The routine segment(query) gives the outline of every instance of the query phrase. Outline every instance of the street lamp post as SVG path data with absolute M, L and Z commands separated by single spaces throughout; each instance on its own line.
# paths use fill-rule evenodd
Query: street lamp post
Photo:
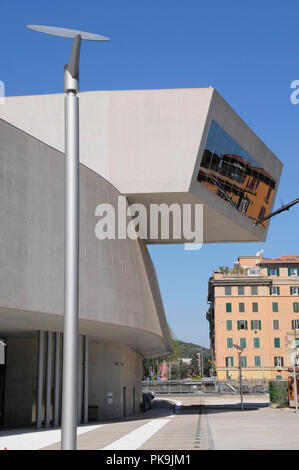
M 64 326 L 63 349 L 63 375 L 62 398 L 62 418 L 61 449 L 66 450 L 76 450 L 77 432 L 78 370 L 79 294 L 79 100 L 77 96 L 79 89 L 79 64 L 81 41 L 83 39 L 91 41 L 108 41 L 107 37 L 81 31 L 48 26 L 28 25 L 29 29 L 51 35 L 65 37 L 74 39 L 70 59 L 64 70 L 65 112 L 65 154 L 66 162 L 65 197 L 65 237 L 64 272 Z
M 233 345 L 237 350 L 239 358 L 239 373 L 240 391 L 241 407 L 241 411 L 243 411 L 244 410 L 243 399 L 242 379 L 242 370 L 241 357 L 243 350 L 239 345 L 233 344 Z

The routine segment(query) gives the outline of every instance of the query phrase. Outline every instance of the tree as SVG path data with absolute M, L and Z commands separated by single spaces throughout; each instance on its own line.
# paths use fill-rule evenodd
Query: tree
M 168 367 L 172 367 L 171 363 L 177 360 L 181 357 L 182 353 L 181 347 L 180 347 L 178 339 L 175 337 L 169 324 L 168 325 L 169 331 L 173 352 L 171 355 L 163 356 L 153 358 L 143 359 L 143 379 L 145 380 L 149 377 L 153 376 L 153 375 L 157 376 L 159 374 L 163 361 L 165 361 L 168 363 Z

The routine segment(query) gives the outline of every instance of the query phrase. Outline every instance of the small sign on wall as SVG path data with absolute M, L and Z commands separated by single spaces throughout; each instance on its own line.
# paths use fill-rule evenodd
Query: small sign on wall
M 108 392 L 107 395 L 107 404 L 110 405 L 113 403 L 113 392 Z

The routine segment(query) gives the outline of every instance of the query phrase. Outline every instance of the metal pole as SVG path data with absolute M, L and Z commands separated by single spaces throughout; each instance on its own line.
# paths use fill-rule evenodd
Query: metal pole
M 239 374 L 240 390 L 241 406 L 241 411 L 243 411 L 243 397 L 242 380 L 242 374 L 241 357 L 241 352 L 239 352 Z
M 296 414 L 298 414 L 298 402 L 297 385 L 296 368 L 296 351 L 293 351 L 293 372 L 294 390 L 294 396 L 295 404 Z
M 61 356 L 60 352 L 61 348 L 61 334 L 56 332 L 55 337 L 55 361 L 54 384 L 54 417 L 53 424 L 56 428 L 59 424 L 59 420 L 60 398 L 60 366 Z
M 37 391 L 36 414 L 36 429 L 40 429 L 42 421 L 42 409 L 43 389 L 44 357 L 44 331 L 38 331 L 38 362 L 37 385 Z
M 52 332 L 48 332 L 47 335 L 47 361 L 46 382 L 46 396 L 45 417 L 45 427 L 48 428 L 50 427 L 50 421 L 51 415 L 50 417 L 51 407 L 51 397 L 52 375 L 52 350 L 53 336 Z
M 78 354 L 79 290 L 79 101 L 76 95 L 79 88 L 79 57 L 81 36 L 76 36 L 74 40 L 70 62 L 65 69 L 65 89 L 66 93 L 65 102 L 65 145 L 66 177 L 65 200 L 65 271 L 64 316 L 63 361 L 62 421 L 61 446 L 62 450 L 75 450 L 77 442 L 77 414 L 78 406 L 77 402 L 78 396 Z
M 88 395 L 89 391 L 88 389 L 89 379 L 88 375 L 89 357 L 88 358 L 89 353 L 89 349 L 88 336 L 84 336 L 84 403 L 83 407 L 84 411 L 84 424 L 88 424 Z

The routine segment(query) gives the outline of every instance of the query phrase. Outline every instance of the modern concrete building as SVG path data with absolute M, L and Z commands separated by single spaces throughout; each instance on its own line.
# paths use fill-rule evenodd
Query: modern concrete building
M 146 247 L 148 243 L 181 243 L 188 240 L 183 232 L 180 239 L 174 237 L 171 229 L 169 238 L 151 238 L 148 233 L 144 239 L 98 240 L 95 235 L 95 210 L 99 203 L 110 203 L 116 208 L 119 194 L 125 195 L 129 204 L 139 202 L 149 208 L 151 204 L 203 204 L 203 242 L 222 242 L 263 241 L 267 235 L 268 224 L 252 228 L 252 222 L 271 211 L 278 186 L 282 164 L 213 88 L 205 89 L 115 91 L 80 93 L 81 168 L 80 235 L 80 356 L 79 416 L 86 419 L 88 408 L 90 418 L 117 418 L 138 412 L 141 398 L 141 357 L 161 356 L 172 351 L 161 297 L 154 268 Z M 1 417 L 4 425 L 30 424 L 39 419 L 47 425 L 59 423 L 61 376 L 61 334 L 63 325 L 64 155 L 64 121 L 63 94 L 54 95 L 10 97 L 0 107 L 1 248 L 0 277 L 0 337 L 6 345 L 5 363 L 0 366 Z
M 210 337 L 212 358 L 215 364 L 217 375 L 220 379 L 238 378 L 239 373 L 238 354 L 233 345 L 238 344 L 243 348 L 242 359 L 242 374 L 244 378 L 255 379 L 288 379 L 288 369 L 292 367 L 292 362 L 289 345 L 291 337 L 299 347 L 299 255 L 288 255 L 273 259 L 269 259 L 258 256 L 239 257 L 233 269 L 223 269 L 215 271 L 209 281 L 209 290 L 208 299 L 210 303 L 210 307 L 207 313 L 207 318 L 210 324 Z

